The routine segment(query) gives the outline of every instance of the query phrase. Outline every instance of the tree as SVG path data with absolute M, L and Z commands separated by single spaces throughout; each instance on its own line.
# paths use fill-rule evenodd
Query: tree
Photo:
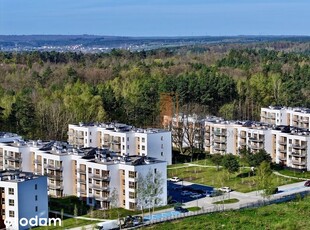
M 214 154 L 212 155 L 211 156 L 211 160 L 217 167 L 217 171 L 219 170 L 219 166 L 220 166 L 223 160 L 223 156 L 220 154 Z
M 269 197 L 273 194 L 275 190 L 275 186 L 270 182 L 272 181 L 271 179 L 272 171 L 270 166 L 270 162 L 263 161 L 259 166 L 257 170 L 256 180 L 257 186 L 259 190 L 262 190 L 262 195 L 264 198 L 268 198 Z
M 150 210 L 156 206 L 160 206 L 162 200 L 161 196 L 163 192 L 163 183 L 165 183 L 162 176 L 161 172 L 158 172 L 154 173 L 150 168 L 148 172 L 144 177 L 141 173 L 138 174 L 137 189 L 137 206 L 139 206 L 140 207 L 142 211 L 147 208 Z
M 240 166 L 239 167 L 239 163 L 236 157 L 237 156 L 235 156 L 231 154 L 227 154 L 229 155 L 225 155 L 223 159 L 223 163 L 222 161 L 224 168 L 225 168 L 231 173 L 236 172 L 238 171 Z
M 270 155 L 264 149 L 257 151 L 259 152 L 254 153 L 252 152 L 248 149 L 243 149 L 238 153 L 244 157 L 245 157 L 246 162 L 252 167 L 256 167 L 260 165 L 261 163 L 265 161 L 271 163 L 272 159 Z

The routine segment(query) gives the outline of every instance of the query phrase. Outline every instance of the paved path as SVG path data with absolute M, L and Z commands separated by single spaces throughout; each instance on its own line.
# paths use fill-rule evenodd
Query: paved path
M 290 176 L 284 175 L 276 171 L 273 171 L 273 172 L 275 175 L 287 178 L 301 180 L 310 180 L 306 178 L 301 178 Z

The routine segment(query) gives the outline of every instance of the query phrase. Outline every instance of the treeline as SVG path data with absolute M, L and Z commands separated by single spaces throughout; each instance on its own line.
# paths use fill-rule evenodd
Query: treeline
M 282 43 L 214 45 L 186 47 L 137 52 L 133 52 L 122 50 L 115 50 L 106 54 L 90 54 L 66 52 L 62 53 L 50 52 L 0 53 L 0 82 L 1 130 L 16 132 L 28 138 L 57 139 L 66 139 L 67 127 L 68 123 L 76 123 L 80 121 L 116 121 L 133 124 L 138 127 L 160 126 L 160 99 L 162 93 L 172 93 L 175 104 L 177 98 L 179 106 L 179 112 L 219 115 L 229 119 L 259 119 L 260 107 L 269 105 L 304 106 L 310 107 L 310 57 L 308 43 Z

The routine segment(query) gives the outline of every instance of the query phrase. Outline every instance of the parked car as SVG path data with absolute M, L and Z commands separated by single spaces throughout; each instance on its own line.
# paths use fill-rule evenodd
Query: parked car
M 232 191 L 230 187 L 222 187 L 217 190 L 224 192 L 228 192 L 227 193 Z
M 177 182 L 182 180 L 178 177 L 173 177 L 169 179 L 169 181 L 176 182 Z
M 188 209 L 186 209 L 180 206 L 178 206 L 174 208 L 174 210 L 179 212 L 184 213 L 188 212 Z
M 305 182 L 304 186 L 309 187 L 310 187 L 310 180 L 309 180 Z

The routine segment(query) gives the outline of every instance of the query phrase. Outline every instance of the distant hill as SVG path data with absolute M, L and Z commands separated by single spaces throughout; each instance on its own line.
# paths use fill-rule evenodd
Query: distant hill
M 282 41 L 302 42 L 310 41 L 310 36 L 212 36 L 190 37 L 133 37 L 109 36 L 87 35 L 0 35 L 0 50 L 7 51 L 31 51 L 35 50 L 42 51 L 70 51 L 93 52 L 106 52 L 114 48 L 118 49 L 145 50 L 168 47 L 202 44 L 225 43 L 244 43 L 259 42 Z

